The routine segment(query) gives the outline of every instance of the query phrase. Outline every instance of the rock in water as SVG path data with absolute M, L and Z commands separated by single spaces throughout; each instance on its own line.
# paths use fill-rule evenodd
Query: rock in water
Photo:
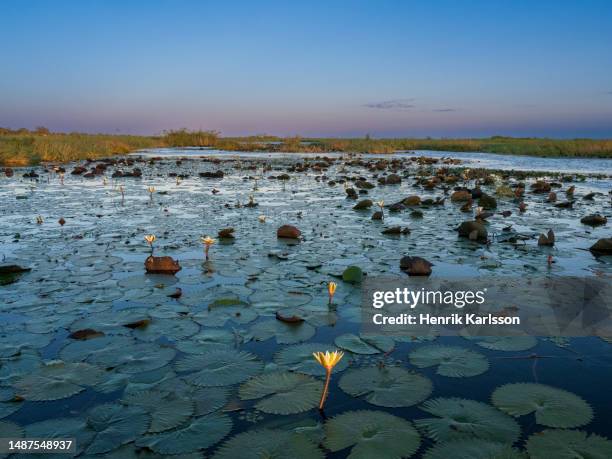
M 297 228 L 295 226 L 289 225 L 284 225 L 280 227 L 279 227 L 277 231 L 277 237 L 280 238 L 295 239 L 299 239 L 301 235 L 301 231 Z
M 149 256 L 145 261 L 145 268 L 147 273 L 156 274 L 174 274 L 181 270 L 181 267 L 178 261 L 174 260 L 172 257 L 166 256 L 159 257 Z
M 431 273 L 433 264 L 423 258 L 419 257 L 414 257 L 406 256 L 400 259 L 400 269 L 406 273 L 411 276 L 429 276 Z
M 497 203 L 495 198 L 489 195 L 483 193 L 479 199 L 478 203 L 480 207 L 487 210 L 491 210 L 497 208 Z
M 385 184 L 388 185 L 400 184 L 402 181 L 401 177 L 399 175 L 395 174 L 390 174 L 386 179 Z
M 382 220 L 383 218 L 383 212 L 381 211 L 376 211 L 372 216 L 372 220 Z
M 416 206 L 420 205 L 421 201 L 420 197 L 416 195 L 412 195 L 405 198 L 401 201 L 402 204 L 406 206 Z
M 555 242 L 555 237 L 554 233 L 552 229 L 549 229 L 548 233 L 546 235 L 541 233 L 538 239 L 538 245 L 541 246 L 553 246 Z
M 543 181 L 537 181 L 531 185 L 532 192 L 535 193 L 548 193 L 551 191 L 551 187 L 550 183 Z
M 451 195 L 451 201 L 454 202 L 460 202 L 471 201 L 472 197 L 472 193 L 470 191 L 466 190 L 460 190 L 453 192 Z
M 235 237 L 233 233 L 234 233 L 234 229 L 235 228 L 231 227 L 229 228 L 221 229 L 218 233 L 218 238 L 223 239 L 232 239 Z
M 358 195 L 355 189 L 353 188 L 348 188 L 344 191 L 346 191 L 347 197 L 348 199 L 352 199 L 356 200 L 358 196 Z
M 32 269 L 30 268 L 24 268 L 18 265 L 0 265 L 0 275 L 5 274 L 17 274 L 30 271 Z
M 368 199 L 365 199 L 360 201 L 352 208 L 355 210 L 362 210 L 370 208 L 373 204 L 372 200 Z
M 605 225 L 607 222 L 607 218 L 604 216 L 597 214 L 591 214 L 593 215 L 588 215 L 584 217 L 580 220 L 581 222 L 582 223 L 587 225 L 594 226 Z
M 465 237 L 474 240 L 487 241 L 488 234 L 484 224 L 476 221 L 467 221 L 462 223 L 457 229 L 460 237 Z
M 593 254 L 598 255 L 612 255 L 612 238 L 603 238 L 598 240 L 595 244 L 590 247 L 589 249 Z
M 403 228 L 400 226 L 395 226 L 384 229 L 381 234 L 390 235 L 410 234 L 410 229 L 407 227 Z

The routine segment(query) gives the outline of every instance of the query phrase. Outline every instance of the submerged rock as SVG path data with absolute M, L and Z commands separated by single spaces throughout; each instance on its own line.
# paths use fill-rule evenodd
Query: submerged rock
M 373 204 L 372 200 L 368 199 L 365 199 L 360 201 L 352 208 L 355 210 L 360 210 L 369 209 Z
M 451 202 L 458 202 L 471 201 L 472 197 L 472 193 L 470 191 L 466 190 L 459 190 L 452 193 L 450 199 L 451 197 Z
M 383 218 L 384 216 L 382 211 L 376 211 L 372 216 L 372 220 L 383 220 Z
M 465 237 L 473 240 L 486 241 L 488 236 L 487 230 L 483 223 L 476 221 L 467 221 L 462 223 L 457 229 L 460 237 Z
M 31 268 L 25 268 L 18 265 L 10 264 L 12 265 L 0 265 L 0 275 L 7 274 L 17 274 L 31 271 Z
M 497 207 L 497 203 L 495 198 L 489 195 L 483 193 L 479 199 L 478 203 L 481 208 L 488 210 L 496 209 Z
M 410 234 L 410 229 L 407 227 L 403 228 L 400 226 L 395 226 L 384 229 L 381 234 L 390 235 Z
M 537 181 L 531 185 L 532 192 L 535 193 L 547 193 L 551 191 L 551 184 L 547 182 L 543 181 Z
M 353 188 L 348 188 L 345 190 L 348 199 L 352 199 L 356 200 L 358 197 L 358 195 L 355 189 Z
M 234 239 L 235 237 L 233 233 L 234 233 L 234 229 L 235 228 L 232 227 L 228 228 L 222 229 L 218 231 L 218 238 L 223 239 Z
M 178 261 L 174 260 L 172 257 L 166 256 L 159 257 L 149 256 L 145 261 L 145 268 L 147 273 L 156 274 L 174 274 L 182 269 Z
M 284 225 L 279 227 L 277 231 L 277 237 L 280 238 L 295 239 L 299 239 L 301 235 L 301 231 L 297 227 L 290 225 Z
M 582 223 L 591 226 L 597 226 L 604 225 L 608 222 L 606 217 L 599 214 L 591 214 L 593 215 L 588 215 L 584 217 L 580 220 L 581 222 Z
M 406 206 L 416 206 L 420 205 L 421 201 L 420 197 L 416 195 L 412 195 L 405 198 L 401 201 L 402 204 Z
M 549 229 L 548 233 L 546 235 L 541 233 L 538 239 L 538 245 L 541 246 L 553 246 L 555 242 L 555 237 L 554 233 L 552 229 Z
M 406 273 L 411 276 L 429 276 L 431 273 L 433 264 L 421 257 L 415 256 L 416 257 L 406 256 L 400 259 L 400 269 Z
M 202 178 L 206 178 L 217 179 L 225 177 L 223 171 L 219 170 L 218 171 L 212 172 L 200 172 L 199 175 Z
M 601 238 L 594 244 L 588 249 L 596 255 L 612 255 L 612 238 Z

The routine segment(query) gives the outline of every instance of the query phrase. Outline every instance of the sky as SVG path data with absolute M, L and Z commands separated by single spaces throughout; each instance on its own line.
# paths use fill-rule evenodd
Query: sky
M 612 0 L 569 0 L 338 1 L 155 1 L 66 1 L 2 0 L 0 7 L 0 41 L 3 45 L 0 72 L 0 126 L 11 128 L 45 126 L 55 131 L 155 134 L 177 128 L 218 130 L 227 136 L 265 134 L 341 137 L 370 135 L 374 137 L 481 137 L 493 135 L 612 138 Z

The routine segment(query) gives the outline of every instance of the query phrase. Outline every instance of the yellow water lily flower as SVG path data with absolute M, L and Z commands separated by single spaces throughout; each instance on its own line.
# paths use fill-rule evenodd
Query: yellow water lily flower
M 381 200 L 376 203 L 382 210 L 384 207 L 384 200 Z
M 333 298 L 333 297 L 337 288 L 337 284 L 334 282 L 330 282 L 328 284 L 328 288 L 329 302 L 331 305 Z
M 266 216 L 264 215 L 260 215 L 258 218 L 259 222 L 264 223 L 265 223 L 266 219 Z
M 333 368 L 339 363 L 342 358 L 344 354 L 342 351 L 335 351 L 331 352 L 327 351 L 325 353 L 321 352 L 317 352 L 313 353 L 314 358 L 325 368 L 326 372 L 326 378 L 325 383 L 321 397 L 319 405 L 319 410 L 323 410 L 324 405 L 327 398 L 329 389 L 329 385 Z
M 156 236 L 152 234 L 148 235 L 146 235 L 145 234 L 144 239 L 149 245 L 153 246 L 152 245 L 156 240 Z
M 328 371 L 331 371 L 339 362 L 342 358 L 344 354 L 342 351 L 335 351 L 331 352 L 327 351 L 325 353 L 321 352 L 317 352 L 313 353 L 314 358 Z
M 205 257 L 207 261 L 209 258 L 209 250 L 212 245 L 216 242 L 216 240 L 208 236 L 203 236 L 200 238 L 201 242 L 205 245 Z
M 155 192 L 155 187 L 153 186 L 149 186 L 148 188 L 148 192 L 152 194 Z

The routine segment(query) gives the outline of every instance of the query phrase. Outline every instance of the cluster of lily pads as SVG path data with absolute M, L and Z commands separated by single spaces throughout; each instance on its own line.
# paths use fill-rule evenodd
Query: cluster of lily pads
M 453 204 L 417 206 L 421 215 L 390 211 L 384 206 L 418 190 L 435 197 L 435 192 L 423 187 L 422 176 L 435 175 L 436 165 L 406 162 L 401 184 L 377 186 L 367 192 L 377 198 L 382 218 L 375 220 L 347 200 L 345 190 L 326 181 L 371 179 L 388 172 L 366 167 L 368 159 L 324 161 L 317 167 L 298 157 L 294 159 L 230 159 L 226 161 L 159 160 L 142 163 L 143 178 L 84 178 L 40 173 L 38 182 L 16 178 L 0 181 L 0 200 L 10 203 L 0 221 L 0 239 L 5 260 L 31 269 L 0 286 L 0 438 L 77 438 L 77 457 L 177 457 L 270 457 L 315 458 L 336 454 L 353 458 L 422 456 L 426 458 L 612 457 L 612 442 L 593 421 L 608 422 L 605 406 L 587 402 L 594 387 L 570 390 L 546 369 L 564 367 L 575 341 L 499 337 L 459 338 L 379 336 L 360 333 L 360 282 L 364 275 L 400 274 L 399 257 L 410 253 L 428 257 L 440 273 L 467 275 L 531 273 L 610 273 L 608 262 L 576 249 L 605 235 L 605 227 L 587 231 L 575 221 L 580 209 L 551 210 L 544 202 L 531 202 L 527 210 L 509 217 L 518 232 L 535 236 L 553 226 L 559 242 L 552 248 L 541 248 L 535 243 L 486 244 L 458 238 L 454 228 L 461 213 Z M 173 276 L 144 273 L 143 259 L 155 248 L 179 260 L 183 269 Z M 276 227 L 288 223 L 301 228 L 301 240 L 287 241 L 276 238 Z M 198 236 L 233 226 L 236 237 L 206 242 Z M 489 218 L 489 232 L 502 234 L 509 221 Z M 410 233 L 383 235 L 384 225 L 410 226 Z M 530 369 L 516 377 L 502 372 L 508 366 Z M 201 247 L 215 244 L 214 256 L 202 257 Z M 590 203 L 592 212 L 605 212 L 602 199 Z M 586 193 L 593 184 L 578 184 L 576 193 Z M 537 368 L 543 348 L 551 358 Z M 551 251 L 556 262 L 552 269 L 545 259 Z M 610 373 L 602 373 L 600 384 L 609 383 Z M 591 338 L 608 351 L 609 342 Z M 218 177 L 201 179 L 200 172 Z

